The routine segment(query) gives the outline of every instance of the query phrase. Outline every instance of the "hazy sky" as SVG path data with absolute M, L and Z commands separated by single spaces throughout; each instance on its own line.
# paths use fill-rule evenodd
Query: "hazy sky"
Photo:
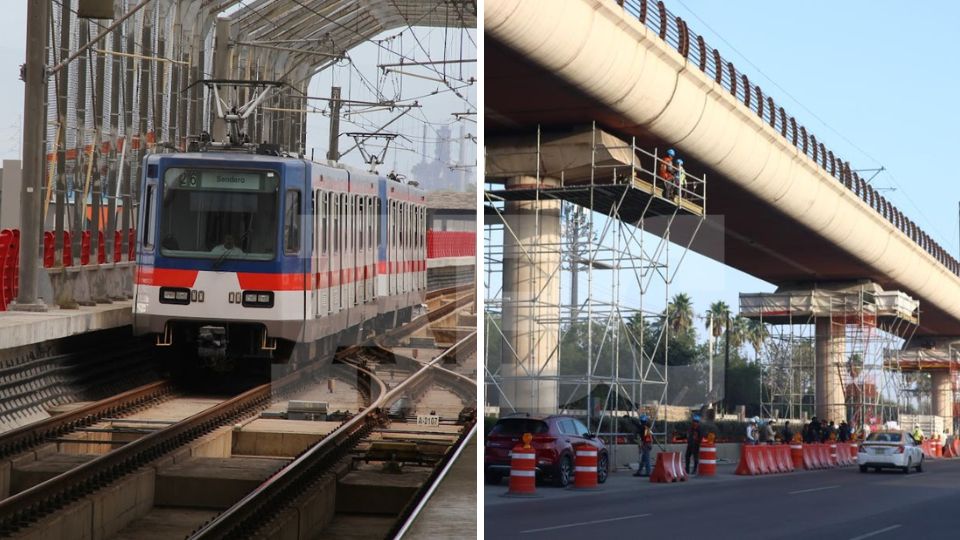
M 398 138 L 390 146 L 399 150 L 388 152 L 382 172 L 389 172 L 395 164 L 399 171 L 406 173 L 422 159 L 423 127 L 426 122 L 428 155 L 432 158 L 438 130 L 443 126 L 450 127 L 453 137 L 460 137 L 460 123 L 451 114 L 476 110 L 476 82 L 471 85 L 454 80 L 476 78 L 476 63 L 452 64 L 447 66 L 448 81 L 463 97 L 457 97 L 442 81 L 432 81 L 412 76 L 382 75 L 376 64 L 398 62 L 398 57 L 389 51 L 402 52 L 406 57 L 420 61 L 464 58 L 476 59 L 476 31 L 417 27 L 395 29 L 373 39 L 378 40 L 392 39 L 379 46 L 366 42 L 348 53 L 354 64 L 343 62 L 324 71 L 314 78 L 310 87 L 310 96 L 328 97 L 333 81 L 343 86 L 343 97 L 358 100 L 375 100 L 375 90 L 380 89 L 385 99 L 408 99 L 428 95 L 419 100 L 421 107 L 386 129 L 405 135 L 406 139 Z M 0 74 L 8 83 L 0 87 L 0 102 L 7 104 L 0 109 L 0 159 L 18 159 L 22 132 L 19 126 L 22 113 L 23 84 L 18 78 L 19 65 L 23 63 L 25 51 L 26 0 L 2 0 L 5 11 L 0 21 L 0 31 L 4 37 L 0 42 Z M 308 151 L 315 147 L 318 160 L 326 154 L 329 117 L 311 113 L 308 117 Z M 381 126 L 395 116 L 396 112 L 382 111 L 355 115 L 341 122 L 341 132 L 364 131 Z M 358 166 L 364 163 L 355 149 L 343 158 L 344 162 Z M 438 76 L 427 68 L 410 68 L 404 70 L 417 75 Z M 476 123 L 465 119 L 467 138 L 476 137 Z M 476 147 L 470 139 L 467 163 L 475 164 Z M 349 137 L 342 137 L 340 143 L 342 152 L 354 143 Z M 455 140 L 451 148 L 452 160 L 459 160 L 459 149 Z M 316 101 L 311 104 L 319 109 L 327 108 L 325 102 Z M 370 82 L 369 89 L 362 80 Z

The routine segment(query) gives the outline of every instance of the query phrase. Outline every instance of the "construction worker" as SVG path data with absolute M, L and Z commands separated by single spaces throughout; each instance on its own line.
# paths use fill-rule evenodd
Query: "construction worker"
M 682 199 L 684 198 L 684 193 L 686 190 L 686 175 L 682 159 L 677 159 L 676 163 L 677 165 L 676 169 L 677 171 L 677 184 L 679 187 L 679 198 Z
M 922 430 L 919 424 L 915 424 L 914 430 L 911 435 L 914 440 L 915 440 L 916 444 L 921 444 L 924 439 L 924 435 Z
M 699 454 L 702 437 L 700 422 L 701 418 L 699 414 L 694 414 L 689 428 L 687 434 L 687 443 L 685 459 L 685 469 L 689 475 L 697 473 L 699 466 Z M 692 456 L 694 463 L 693 469 L 690 468 L 690 462 Z
M 788 444 L 792 441 L 794 434 L 790 426 L 790 422 L 786 420 L 784 427 L 782 431 L 782 441 Z
M 653 439 L 651 430 L 649 426 L 649 417 L 645 414 L 641 414 L 639 418 L 639 428 L 637 438 L 639 457 L 638 469 L 633 476 L 649 476 L 651 471 L 650 460 L 650 452 L 652 448 Z
M 663 193 L 665 198 L 672 199 L 675 195 L 675 184 L 674 186 L 675 174 L 674 159 L 676 155 L 675 150 L 671 148 L 667 150 L 666 154 L 662 159 L 659 165 L 658 171 L 658 175 L 663 183 Z
M 758 440 L 757 418 L 756 417 L 749 419 L 746 430 L 746 444 L 751 445 L 756 445 Z
M 763 429 L 763 438 L 767 444 L 775 444 L 776 440 L 776 435 L 773 428 L 774 419 L 769 419 L 766 423 Z

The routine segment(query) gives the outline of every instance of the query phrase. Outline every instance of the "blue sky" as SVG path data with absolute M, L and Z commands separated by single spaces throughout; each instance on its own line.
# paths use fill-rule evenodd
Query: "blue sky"
M 944 1 L 923 3 L 924 8 L 909 13 L 905 4 L 891 1 L 795 2 L 688 0 L 667 0 L 667 7 L 741 70 L 836 153 L 851 162 L 854 169 L 886 168 L 871 183 L 956 257 L 958 252 L 958 205 L 960 190 L 950 166 L 960 142 L 955 123 L 959 117 L 956 97 L 960 78 L 951 66 L 956 65 L 954 36 L 960 19 L 960 4 Z M 774 286 L 691 252 L 684 260 L 669 293 L 686 292 L 693 298 L 695 311 L 701 315 L 713 301 L 722 300 L 736 310 L 739 292 L 773 291 Z M 663 294 L 650 294 L 645 307 L 662 310 Z M 860 175 L 867 179 L 874 173 L 863 171 Z
M 872 181 L 875 187 L 896 189 L 882 192 L 955 256 L 958 252 L 958 205 L 960 189 L 950 163 L 960 143 L 956 122 L 960 117 L 957 94 L 960 78 L 956 69 L 956 29 L 960 19 L 960 2 L 926 2 L 912 13 L 903 2 L 854 0 L 842 2 L 771 2 L 743 0 L 734 3 L 705 0 L 669 0 L 666 7 L 682 18 L 767 93 L 856 169 L 887 168 Z M 736 307 L 738 292 L 772 290 L 771 285 L 693 254 L 685 263 L 672 290 L 685 290 L 693 297 L 697 311 L 703 311 L 711 300 L 721 299 Z M 868 178 L 874 173 L 865 171 L 860 175 Z

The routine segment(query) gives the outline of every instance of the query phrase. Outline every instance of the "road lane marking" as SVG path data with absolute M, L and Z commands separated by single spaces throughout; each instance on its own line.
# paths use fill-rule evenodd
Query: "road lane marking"
M 646 514 L 642 514 L 599 520 L 588 521 L 563 525 L 541 528 L 521 531 L 521 534 L 534 533 L 581 526 L 618 521 L 646 517 L 653 515 L 648 513 Z
M 852 540 L 862 540 L 888 532 L 896 529 L 901 527 L 901 524 L 897 524 L 891 526 L 868 533 L 849 539 Z
M 799 494 L 804 493 L 815 492 L 825 490 L 834 489 L 840 487 L 839 485 L 834 485 L 828 486 L 823 487 L 806 489 L 802 490 L 788 492 L 788 494 Z

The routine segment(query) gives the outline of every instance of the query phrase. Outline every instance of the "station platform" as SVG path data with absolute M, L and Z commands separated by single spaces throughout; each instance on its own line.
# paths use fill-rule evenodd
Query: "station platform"
M 82 306 L 78 309 L 61 309 L 54 307 L 45 312 L 0 311 L 0 350 L 4 350 L 31 345 L 94 331 L 116 328 L 132 324 L 132 300 L 126 300 L 92 306 Z
M 476 474 L 477 438 L 475 434 L 468 442 L 442 481 L 405 534 L 404 539 L 466 538 L 475 536 L 477 529 L 476 511 L 477 505 Z

